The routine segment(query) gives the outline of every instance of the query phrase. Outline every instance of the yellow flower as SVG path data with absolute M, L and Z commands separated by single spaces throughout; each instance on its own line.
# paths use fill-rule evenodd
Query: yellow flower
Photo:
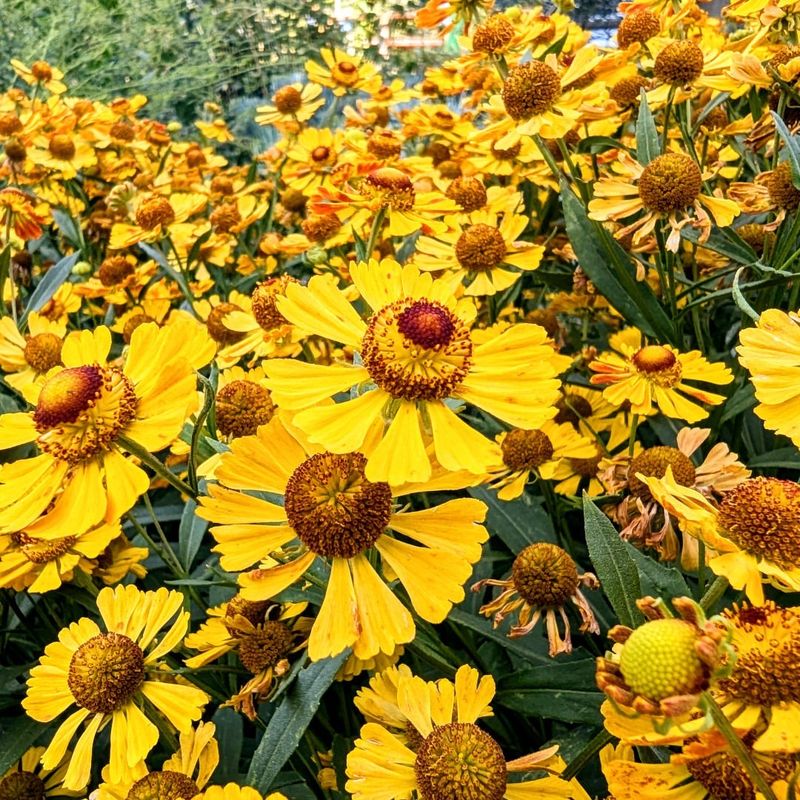
M 197 795 L 193 800 L 291 800 L 284 795 L 278 792 L 272 793 L 263 798 L 261 794 L 251 787 L 242 787 L 233 783 L 229 783 L 224 786 L 215 786 L 209 787 L 203 792 Z
M 466 278 L 465 294 L 473 296 L 491 296 L 512 286 L 521 277 L 522 272 L 535 270 L 539 265 L 545 249 L 541 246 L 520 239 L 529 222 L 529 218 L 508 209 L 501 215 L 488 211 L 475 211 L 470 215 L 468 224 L 444 233 L 435 238 L 422 236 L 418 241 L 414 262 L 420 269 L 428 271 L 452 270 L 459 279 Z
M 300 122 L 306 122 L 313 116 L 316 111 L 324 105 L 325 101 L 322 97 L 322 89 L 320 85 L 314 83 L 302 84 L 298 83 L 286 85 L 278 89 L 272 97 L 272 104 L 257 107 L 255 120 L 258 125 L 273 125 L 293 120 Z
M 39 760 L 45 751 L 45 747 L 30 747 L 4 774 L 0 775 L 0 797 L 16 800 L 16 798 L 35 798 L 42 800 L 53 797 L 78 797 L 82 792 L 66 789 L 62 784 L 72 755 L 70 751 L 66 751 L 62 759 L 49 769 L 42 766 Z
M 695 160 L 685 153 L 671 151 L 655 157 L 646 167 L 641 165 L 625 152 L 620 153 L 618 161 L 619 176 L 602 178 L 593 185 L 594 197 L 589 204 L 589 218 L 600 221 L 625 220 L 625 224 L 613 234 L 617 239 L 633 234 L 633 245 L 639 244 L 654 231 L 661 220 L 666 219 L 671 229 L 666 245 L 668 250 L 677 252 L 680 244 L 680 231 L 687 223 L 701 230 L 700 242 L 706 241 L 711 230 L 711 218 L 720 227 L 729 227 L 741 210 L 735 201 L 703 192 L 704 176 Z M 645 213 L 632 222 L 627 222 L 628 218 L 640 212 Z
M 796 445 L 800 446 L 800 355 L 800 313 L 787 313 L 777 309 L 769 309 L 762 313 L 755 328 L 743 329 L 740 334 L 739 360 L 750 372 L 758 404 L 755 409 L 756 414 L 764 421 L 766 427 L 790 438 Z
M 170 226 L 182 223 L 205 208 L 208 200 L 205 194 L 176 192 L 168 196 L 161 194 L 144 194 L 136 199 L 133 214 L 135 224 L 117 222 L 112 227 L 109 247 L 114 250 L 121 250 L 143 241 L 149 242 L 156 241 L 169 234 Z
M 229 130 L 225 121 L 221 118 L 216 118 L 210 122 L 200 121 L 196 121 L 195 125 L 206 139 L 222 143 L 232 142 L 235 138 Z
M 93 166 L 97 163 L 96 155 L 92 146 L 81 136 L 75 131 L 66 130 L 37 137 L 34 141 L 35 147 L 29 149 L 28 155 L 34 163 L 60 174 L 62 179 L 69 180 L 75 177 L 80 170 Z
M 376 66 L 357 57 L 351 56 L 337 48 L 333 49 L 321 48 L 320 54 L 324 62 L 324 66 L 311 59 L 306 61 L 305 66 L 309 80 L 315 83 L 332 89 L 335 96 L 339 97 L 349 93 L 358 91 L 373 92 L 381 86 L 381 77 Z
M 655 407 L 666 416 L 693 423 L 708 417 L 708 412 L 695 401 L 711 405 L 719 405 L 726 397 L 690 385 L 687 381 L 696 381 L 721 385 L 729 384 L 734 379 L 730 369 L 721 363 L 709 363 L 699 350 L 681 353 L 669 345 L 654 345 L 637 346 L 636 341 L 640 339 L 636 329 L 629 329 L 612 341 L 615 351 L 603 353 L 588 365 L 595 373 L 590 380 L 593 385 L 608 385 L 602 394 L 605 399 L 617 406 L 629 403 L 633 414 L 650 414 Z
M 355 800 L 373 800 L 376 796 L 388 800 L 407 798 L 412 791 L 425 798 L 446 797 L 456 800 L 542 800 L 546 798 L 571 798 L 575 796 L 573 785 L 553 775 L 528 781 L 508 782 L 508 772 L 553 771 L 560 761 L 553 758 L 558 747 L 552 747 L 508 763 L 495 739 L 475 724 L 489 710 L 488 706 L 495 693 L 495 682 L 490 676 L 479 677 L 478 671 L 463 665 L 457 672 L 454 683 L 444 679 L 435 683 L 401 672 L 397 678 L 397 711 L 408 720 L 407 728 L 413 732 L 405 741 L 378 722 L 369 722 L 362 727 L 361 735 L 347 759 L 347 790 Z
M 97 606 L 104 625 L 104 631 L 90 618 L 82 618 L 59 632 L 58 641 L 48 645 L 38 664 L 31 670 L 27 694 L 22 704 L 29 716 L 40 722 L 50 722 L 72 707 L 78 706 L 60 725 L 42 757 L 42 766 L 51 770 L 63 759 L 68 745 L 84 721 L 86 725 L 79 737 L 63 781 L 65 788 L 78 790 L 86 786 L 90 775 L 94 742 L 100 728 L 110 723 L 111 732 L 108 779 L 113 783 L 125 782 L 159 740 L 159 729 L 141 708 L 146 698 L 170 726 L 188 733 L 192 722 L 198 720 L 208 697 L 206 693 L 187 683 L 172 680 L 159 661 L 181 643 L 188 627 L 189 611 L 182 611 L 183 594 L 162 588 L 154 592 L 142 592 L 133 585 L 114 589 L 104 588 L 97 597 Z M 174 619 L 169 628 L 158 640 L 157 634 Z
M 554 415 L 559 386 L 556 376 L 569 361 L 554 352 L 542 327 L 520 323 L 479 344 L 473 341 L 471 330 L 475 311 L 469 300 L 455 301 L 451 281 L 436 280 L 409 264 L 403 267 L 388 259 L 351 265 L 352 281 L 374 313 L 365 323 L 335 284 L 322 276 L 312 278 L 307 287 L 291 284 L 278 302 L 278 311 L 299 327 L 360 351 L 358 363 L 322 365 L 279 359 L 263 364 L 274 400 L 282 408 L 299 410 L 294 421 L 311 439 L 336 452 L 348 452 L 368 446 L 368 478 L 393 483 L 428 479 L 432 471 L 422 429 L 432 441 L 437 460 L 446 469 L 482 473 L 498 460 L 498 447 L 464 422 L 452 409 L 457 402 L 466 402 L 518 427 L 532 430 Z M 350 399 L 335 405 L 320 405 L 325 399 L 355 387 L 363 387 Z
M 60 70 L 41 60 L 33 62 L 30 67 L 17 59 L 11 59 L 10 63 L 16 74 L 29 85 L 41 84 L 53 94 L 58 95 L 64 93 L 68 87 L 61 81 L 65 74 Z
M 308 648 L 312 661 L 327 657 L 351 647 L 360 660 L 394 652 L 396 645 L 412 641 L 416 630 L 410 613 L 381 578 L 370 559 L 380 555 L 385 575 L 396 576 L 407 592 L 415 610 L 423 619 L 439 623 L 464 596 L 463 587 L 481 553 L 481 544 L 488 536 L 481 523 L 487 510 L 484 504 L 472 499 L 457 499 L 425 510 L 410 512 L 396 509 L 392 498 L 408 492 L 366 478 L 367 459 L 358 452 L 335 454 L 305 445 L 278 416 L 252 436 L 235 439 L 214 473 L 220 485 L 209 485 L 209 496 L 201 498 L 200 516 L 216 524 L 211 528 L 224 570 L 241 571 L 273 554 L 283 563 L 272 562 L 239 577 L 243 599 L 261 603 L 302 580 L 306 573 L 325 577 L 325 596 L 311 630 Z M 246 493 L 254 491 L 282 495 L 282 505 Z M 416 545 L 397 539 L 389 530 L 415 541 Z
M 0 532 L 24 531 L 32 537 L 48 539 L 62 538 L 65 530 L 77 535 L 96 525 L 117 520 L 150 485 L 146 472 L 125 456 L 120 437 L 127 437 L 151 452 L 158 452 L 177 438 L 183 424 L 197 404 L 195 368 L 201 366 L 190 361 L 206 350 L 204 331 L 192 321 L 169 329 L 150 323 L 136 328 L 122 369 L 107 362 L 112 338 L 107 327 L 72 333 L 66 338 L 60 355 L 65 369 L 56 368 L 41 388 L 34 411 L 0 415 L 0 448 L 35 442 L 39 454 L 0 467 Z

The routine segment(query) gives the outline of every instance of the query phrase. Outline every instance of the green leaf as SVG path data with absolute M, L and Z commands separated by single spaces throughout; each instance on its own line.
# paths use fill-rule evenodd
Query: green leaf
M 791 134 L 781 117 L 776 112 L 770 111 L 772 116 L 777 130 L 784 142 L 786 147 L 792 178 L 792 182 L 795 188 L 800 189 L 800 145 L 797 138 Z
M 761 469 L 768 468 L 777 469 L 782 468 L 800 470 L 800 450 L 796 447 L 790 446 L 771 450 L 768 452 L 759 454 L 747 459 L 748 467 Z
M 757 404 L 753 385 L 748 381 L 739 387 L 726 401 L 724 407 L 724 412 L 719 421 L 722 424 L 731 419 L 747 411 Z
M 628 255 L 605 229 L 588 219 L 585 207 L 568 185 L 564 182 L 560 193 L 568 237 L 581 266 L 597 288 L 623 317 L 648 335 L 665 342 L 672 342 L 675 336 L 672 324 L 647 283 L 637 281 Z
M 24 753 L 39 737 L 43 731 L 43 726 L 39 723 L 26 716 L 0 719 L 0 775 L 4 774 Z
M 219 744 L 220 756 L 219 764 L 214 774 L 214 783 L 222 784 L 239 779 L 239 765 L 243 741 L 243 717 L 231 708 L 220 708 L 212 718 L 216 726 L 216 738 Z
M 482 638 L 495 642 L 503 647 L 506 651 L 529 661 L 536 661 L 542 664 L 548 664 L 552 663 L 543 646 L 538 652 L 534 647 L 537 640 L 533 639 L 529 636 L 513 639 L 509 638 L 506 631 L 494 629 L 490 620 L 484 617 L 469 613 L 455 607 L 448 616 L 448 620 L 456 625 L 470 629 L 480 634 Z
M 557 543 L 550 518 L 538 503 L 528 493 L 513 501 L 500 501 L 495 492 L 482 487 L 473 487 L 467 490 L 471 496 L 484 502 L 488 507 L 486 524 L 490 533 L 498 537 L 515 556 L 531 543 L 544 541 Z
M 181 519 L 178 535 L 178 553 L 181 563 L 187 571 L 191 569 L 192 564 L 202 542 L 203 537 L 209 523 L 196 515 L 197 503 L 190 499 L 185 506 Z
M 758 257 L 753 248 L 731 229 L 722 229 L 714 227 L 707 240 L 703 242 L 702 246 L 725 256 L 742 265 L 752 265 L 758 261 Z M 693 243 L 699 244 L 702 231 L 687 225 L 680 230 L 683 238 Z
M 634 628 L 645 619 L 634 603 L 642 595 L 638 571 L 635 563 L 629 554 L 615 527 L 593 502 L 585 492 L 583 500 L 585 535 L 589 554 L 602 588 L 618 617 L 621 624 Z
M 628 542 L 623 542 L 627 552 L 636 565 L 645 584 L 645 592 L 667 599 L 683 596 L 691 596 L 691 592 L 680 571 L 673 567 L 655 560 L 637 549 Z
M 273 714 L 252 759 L 245 782 L 264 794 L 269 790 L 275 778 L 289 758 L 295 751 L 306 729 L 318 708 L 322 697 L 333 681 L 338 670 L 351 653 L 349 649 L 335 657 L 316 662 L 305 668 Z
M 11 246 L 9 243 L 0 253 L 0 297 L 5 297 L 5 284 L 8 278 L 10 269 L 11 250 Z M 4 302 L 0 304 L 0 317 L 6 314 L 6 307 Z
M 637 160 L 644 166 L 648 164 L 660 154 L 661 150 L 659 139 L 654 119 L 649 107 L 645 90 L 641 88 L 638 117 L 636 127 Z
M 55 208 L 51 210 L 53 218 L 56 225 L 66 239 L 76 248 L 81 248 L 83 243 L 81 229 L 78 223 L 73 219 L 71 215 L 62 209 Z
M 48 270 L 37 286 L 30 298 L 20 320 L 20 328 L 23 327 L 30 313 L 40 310 L 52 297 L 58 288 L 67 280 L 74 266 L 80 258 L 80 253 L 76 252 L 61 259 L 58 263 Z
M 621 148 L 630 152 L 629 148 L 623 147 L 620 142 L 612 137 L 595 135 L 583 138 L 579 141 L 576 148 L 578 153 L 598 153 L 610 150 L 620 150 Z
M 551 662 L 547 665 L 519 671 L 499 681 L 495 702 L 529 716 L 533 716 L 579 723 L 598 723 L 602 721 L 599 709 L 605 697 L 602 692 L 585 688 L 595 684 L 595 663 L 592 658 L 571 661 Z

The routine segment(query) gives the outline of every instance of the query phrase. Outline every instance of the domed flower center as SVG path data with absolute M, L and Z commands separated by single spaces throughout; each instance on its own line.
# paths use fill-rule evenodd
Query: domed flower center
M 253 626 L 259 626 L 265 622 L 267 612 L 270 606 L 269 601 L 250 601 L 246 600 L 240 595 L 235 595 L 228 603 L 225 609 L 225 618 L 232 619 L 238 616 L 242 616 L 248 620 Z
M 187 165 L 191 168 L 197 168 L 207 163 L 207 159 L 201 148 L 197 146 L 192 146 L 186 152 L 186 156 Z
M 137 209 L 135 217 L 137 225 L 141 228 L 147 231 L 153 230 L 160 225 L 169 225 L 175 221 L 175 212 L 172 207 L 167 198 L 157 195 L 153 195 L 144 200 Z
M 779 208 L 792 211 L 800 207 L 800 191 L 794 186 L 789 162 L 783 161 L 766 177 L 766 184 L 771 202 Z
M 374 132 L 369 138 L 367 142 L 367 151 L 378 158 L 385 159 L 393 158 L 400 155 L 402 148 L 402 143 L 398 137 L 390 129 L 381 129 Z
M 186 775 L 175 771 L 166 770 L 152 772 L 135 782 L 127 793 L 126 800 L 189 800 L 199 794 L 200 790 L 194 781 Z
M 338 231 L 341 226 L 339 219 L 335 214 L 329 214 L 321 215 L 311 214 L 301 222 L 301 229 L 310 242 L 315 243 L 323 241 L 331 236 Z
M 677 153 L 668 153 L 656 157 L 645 168 L 639 180 L 638 191 L 643 204 L 649 210 L 665 214 L 673 213 L 688 208 L 698 197 L 702 188 L 702 175 L 696 162 L 688 155 Z
M 330 149 L 326 146 L 316 146 L 311 152 L 311 159 L 316 162 L 319 163 L 327 161 L 330 157 L 331 153 Z
M 331 70 L 332 76 L 337 82 L 346 86 L 351 86 L 358 82 L 359 76 L 358 66 L 350 61 L 337 61 Z
M 521 144 L 518 142 L 508 148 L 499 148 L 493 143 L 491 147 L 491 152 L 495 158 L 501 161 L 510 161 L 515 159 L 521 153 Z
M 435 728 L 420 745 L 415 764 L 416 778 L 421 800 L 500 800 L 504 797 L 507 786 L 507 771 L 505 759 L 501 748 L 493 738 L 472 723 L 453 722 Z
M 530 61 L 517 66 L 510 70 L 503 87 L 502 96 L 506 110 L 511 118 L 518 121 L 527 119 L 550 111 L 561 94 L 560 80 L 556 72 L 546 64 L 540 61 Z
M 571 423 L 573 427 L 577 428 L 581 419 L 586 419 L 592 416 L 593 410 L 590 402 L 585 398 L 580 395 L 573 393 L 570 393 L 559 399 L 556 405 L 558 412 L 554 420 L 557 424 Z
M 53 76 L 52 67 L 45 61 L 37 60 L 31 66 L 31 72 L 38 81 L 42 82 L 51 80 Z
M 300 110 L 302 106 L 302 99 L 301 92 L 294 87 L 289 85 L 278 89 L 273 96 L 273 102 L 277 110 L 283 114 L 293 114 Z
M 644 450 L 631 461 L 628 471 L 628 486 L 632 494 L 646 502 L 652 501 L 652 496 L 647 485 L 636 476 L 642 474 L 648 477 L 661 478 L 665 476 L 667 468 L 671 467 L 675 479 L 678 484 L 684 486 L 693 486 L 696 478 L 696 470 L 690 458 L 676 448 L 665 446 L 656 446 Z
M 414 207 L 415 191 L 411 179 L 404 173 L 397 169 L 390 167 L 382 167 L 372 172 L 365 177 L 360 186 L 362 192 L 365 196 L 381 200 L 383 205 L 398 211 L 408 211 Z
M 287 285 L 299 282 L 288 275 L 269 279 L 257 285 L 254 289 L 251 296 L 253 316 L 264 331 L 270 331 L 288 324 L 287 320 L 277 309 L 276 298 L 285 294 Z
M 0 782 L 0 800 L 45 800 L 46 792 L 44 782 L 36 775 L 28 771 L 19 770 L 8 773 Z
M 274 667 L 291 651 L 293 643 L 293 634 L 287 625 L 279 621 L 267 621 L 253 633 L 242 637 L 238 648 L 239 657 L 243 666 L 254 675 L 268 668 Z
M 636 352 L 632 358 L 633 365 L 638 372 L 662 387 L 669 388 L 679 383 L 682 375 L 682 368 L 680 362 L 674 352 L 665 347 L 658 345 L 647 345 Z
M 224 321 L 226 316 L 232 312 L 243 310 L 237 305 L 226 301 L 215 306 L 208 315 L 206 322 L 208 332 L 212 339 L 222 346 L 235 343 L 241 340 L 245 334 L 241 332 L 233 330 L 225 326 Z
M 472 354 L 472 344 L 469 329 L 464 322 L 443 305 L 435 301 L 416 300 L 405 298 L 383 308 L 371 317 L 362 343 L 361 354 L 363 363 L 375 383 L 394 397 L 409 400 L 430 400 L 447 398 L 460 384 L 468 373 Z
M 22 532 L 16 532 L 11 534 L 12 541 L 17 544 L 28 561 L 37 564 L 44 564 L 55 560 L 66 554 L 78 539 L 74 535 L 52 540 L 37 539 Z
M 69 160 L 74 157 L 76 150 L 75 146 L 71 138 L 65 134 L 56 134 L 50 140 L 48 149 L 53 156 L 59 159 L 65 160 Z
M 127 319 L 123 328 L 123 339 L 126 344 L 130 344 L 133 333 L 139 326 L 148 322 L 154 322 L 153 318 L 143 313 L 133 315 Z
M 285 493 L 285 508 L 288 520 L 302 542 L 313 552 L 329 558 L 351 558 L 370 548 L 385 530 L 392 512 L 392 493 L 388 484 L 381 482 L 373 483 L 365 478 L 366 459 L 361 453 L 343 454 L 322 453 L 311 456 L 296 469 L 288 480 Z
M 24 144 L 19 139 L 9 139 L 5 144 L 4 151 L 9 160 L 15 163 L 18 163 L 24 160 L 27 154 L 27 150 Z
M 536 608 L 554 608 L 562 606 L 578 591 L 579 579 L 576 564 L 566 551 L 555 545 L 548 543 L 536 543 L 527 547 L 517 555 L 512 568 L 512 579 L 514 587 L 522 598 L 530 605 Z
M 212 212 L 209 219 L 215 232 L 220 233 L 228 233 L 233 228 L 241 223 L 242 219 L 238 206 L 236 202 L 229 202 L 221 205 Z
M 645 78 L 641 76 L 633 76 L 628 78 L 623 78 L 613 85 L 610 91 L 611 98 L 623 108 L 627 108 L 639 104 L 641 88 L 647 90 L 649 87 L 649 81 Z
M 294 212 L 302 211 L 306 207 L 308 200 L 307 196 L 298 190 L 290 188 L 284 191 L 280 197 L 281 203 L 285 209 Z
M 643 43 L 660 33 L 660 23 L 657 15 L 645 10 L 628 13 L 619 24 L 617 35 L 619 47 L 625 49 L 635 43 Z
M 212 179 L 210 186 L 211 191 L 226 196 L 233 194 L 235 189 L 233 181 L 226 176 L 217 176 Z
M 685 766 L 692 777 L 706 789 L 713 800 L 756 800 L 757 795 L 755 787 L 744 768 L 736 757 L 727 752 L 718 752 L 704 758 L 685 760 Z M 762 775 L 770 784 L 781 779 L 789 779 L 796 766 L 796 758 L 791 755 L 779 756 L 772 758 L 751 752 L 751 756 L 756 755 L 757 766 Z
M 11 112 L 0 116 L 0 135 L 6 137 L 18 132 L 23 128 L 23 123 L 16 113 Z
M 574 472 L 582 477 L 596 478 L 598 469 L 602 456 L 599 454 L 593 457 L 580 459 L 574 458 L 569 459 L 569 463 Z
M 452 129 L 455 126 L 456 120 L 455 116 L 449 111 L 442 109 L 437 109 L 432 116 L 432 123 L 441 129 L 448 130 Z
M 42 449 L 59 459 L 75 463 L 107 449 L 112 441 L 135 417 L 138 402 L 134 388 L 129 379 L 119 369 L 82 366 L 63 370 L 52 377 L 42 387 L 33 419 L 40 434 L 37 441 Z
M 266 424 L 273 416 L 275 408 L 268 390 L 255 382 L 243 380 L 237 380 L 228 384 L 218 391 L 216 402 L 216 422 L 218 430 L 225 436 L 237 437 L 255 434 L 260 426 Z
M 487 201 L 487 194 L 486 189 L 482 181 L 473 177 L 457 177 L 451 183 L 446 192 L 446 196 L 460 205 L 463 211 L 467 212 L 471 212 L 484 207 Z
M 528 430 L 514 429 L 507 433 L 501 445 L 502 457 L 505 464 L 510 470 L 528 470 L 536 468 L 547 461 L 553 456 L 554 450 L 553 444 L 547 435 L 539 430 Z
M 634 630 L 623 646 L 620 658 L 620 667 L 623 677 L 634 693 L 656 702 L 672 697 L 694 693 L 702 688 L 706 678 L 706 670 L 695 649 L 698 634 L 692 624 L 679 619 L 658 619 L 646 623 Z
M 785 702 L 800 702 L 800 679 L 796 667 L 800 654 L 800 615 L 796 608 L 780 608 L 769 600 L 765 606 L 752 608 L 746 605 L 735 610 L 726 611 L 724 616 L 732 622 L 733 643 L 737 653 L 737 658 L 730 676 L 720 682 L 720 689 L 735 700 L 749 705 L 766 707 Z
M 27 363 L 37 372 L 44 373 L 61 363 L 61 354 L 62 342 L 61 338 L 50 332 L 44 332 L 28 338 L 24 350 L 24 357 Z
M 102 262 L 98 271 L 98 277 L 103 286 L 109 287 L 118 285 L 128 278 L 135 274 L 135 267 L 125 256 L 113 256 L 106 259 Z
M 490 271 L 502 263 L 506 255 L 507 249 L 502 233 L 495 227 L 482 223 L 477 223 L 466 228 L 460 236 L 455 245 L 455 256 L 463 268 L 474 271 Z
M 139 646 L 127 636 L 113 632 L 96 635 L 80 646 L 71 657 L 67 681 L 69 688 L 78 704 L 94 713 L 108 714 L 121 707 L 130 700 L 141 685 L 145 676 L 143 652 Z
M 510 20 L 501 12 L 490 16 L 480 25 L 476 27 L 473 37 L 473 48 L 474 52 L 493 53 L 503 51 L 514 37 L 514 27 Z
M 135 137 L 135 128 L 130 122 L 123 120 L 118 120 L 111 128 L 109 132 L 112 138 L 125 142 L 133 141 Z
M 786 569 L 796 569 L 800 564 L 800 485 L 789 481 L 765 477 L 759 477 L 745 481 L 726 493 L 720 505 L 718 523 L 727 536 L 745 551 L 770 560 Z
M 660 81 L 671 85 L 680 86 L 690 84 L 701 76 L 704 65 L 703 52 L 697 44 L 688 40 L 678 40 L 667 45 L 657 56 L 654 63 L 654 76 Z

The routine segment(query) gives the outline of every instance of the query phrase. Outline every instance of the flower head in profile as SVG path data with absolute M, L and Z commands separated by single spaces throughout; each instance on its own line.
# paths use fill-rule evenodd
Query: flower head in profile
M 412 607 L 425 621 L 440 622 L 465 595 L 463 587 L 488 535 L 482 524 L 486 511 L 485 504 L 471 498 L 456 499 L 419 511 L 406 511 L 396 506 L 394 498 L 408 492 L 368 478 L 368 459 L 359 452 L 334 453 L 309 445 L 303 437 L 277 415 L 254 436 L 237 438 L 214 471 L 219 484 L 211 484 L 197 514 L 214 523 L 211 529 L 223 569 L 236 572 L 261 565 L 239 576 L 242 600 L 260 604 L 301 581 L 306 574 L 324 576 L 325 595 L 307 641 L 311 660 L 329 657 L 351 647 L 359 660 L 394 653 L 398 645 L 411 641 L 416 633 L 412 615 L 388 584 L 387 575 L 395 576 L 407 592 Z M 444 475 L 441 479 L 412 489 L 464 487 L 463 476 Z M 282 505 L 252 494 L 268 492 L 282 497 Z M 383 564 L 383 578 L 373 564 Z
M 0 190 L 0 231 L 2 231 L 2 243 L 9 244 L 5 240 L 6 232 L 11 232 L 11 244 L 20 245 L 27 241 L 39 238 L 42 234 L 45 220 L 44 211 L 33 197 L 22 190 L 12 187 L 5 187 Z
M 72 757 L 71 751 L 66 751 L 61 760 L 48 769 L 41 764 L 41 758 L 46 749 L 40 746 L 28 748 L 16 762 L 4 773 L 0 775 L 0 797 L 12 800 L 26 800 L 30 798 L 37 800 L 43 800 L 54 797 L 78 797 L 82 792 L 64 788 L 63 781 Z
M 484 473 L 498 458 L 497 445 L 468 425 L 453 409 L 464 401 L 517 427 L 533 429 L 555 414 L 559 383 L 556 376 L 569 361 L 553 351 L 543 327 L 519 323 L 479 343 L 473 339 L 474 307 L 470 301 L 454 299 L 452 281 L 434 279 L 410 264 L 403 267 L 390 259 L 350 265 L 351 278 L 372 312 L 366 323 L 329 277 L 313 277 L 307 287 L 289 284 L 277 310 L 301 329 L 345 345 L 361 353 L 358 362 L 323 365 L 276 358 L 263 364 L 273 398 L 281 408 L 298 411 L 293 420 L 312 440 L 337 453 L 363 449 L 369 455 L 368 478 L 397 484 L 428 479 L 431 474 L 431 443 L 437 461 L 446 469 Z M 356 388 L 348 401 L 329 405 L 322 403 L 335 394 Z
M 29 66 L 17 59 L 11 59 L 10 63 L 16 74 L 27 84 L 31 86 L 40 85 L 56 96 L 62 94 L 68 89 L 63 82 L 64 73 L 59 69 L 42 60 L 37 60 Z
M 614 234 L 617 239 L 633 234 L 633 244 L 637 245 L 653 233 L 662 220 L 667 220 L 671 231 L 667 239 L 667 249 L 676 253 L 679 247 L 681 229 L 688 224 L 701 230 L 700 242 L 707 241 L 713 222 L 720 227 L 729 227 L 741 210 L 735 201 L 704 192 L 703 186 L 704 176 L 695 160 L 685 153 L 671 151 L 656 157 L 646 165 L 640 164 L 625 152 L 620 152 L 617 173 L 613 177 L 603 178 L 594 184 L 594 199 L 589 202 L 589 218 L 600 221 L 625 221 Z M 634 221 L 628 219 L 639 214 Z
M 447 798 L 451 800 L 536 800 L 540 798 L 570 798 L 575 796 L 571 784 L 551 774 L 534 780 L 515 782 L 509 780 L 509 773 L 539 770 L 558 771 L 562 763 L 556 756 L 557 746 L 508 762 L 496 740 L 476 724 L 479 718 L 491 713 L 489 705 L 495 693 L 494 680 L 489 676 L 480 677 L 477 671 L 463 665 L 456 673 L 455 681 L 427 682 L 406 672 L 397 673 L 397 715 L 406 719 L 406 734 L 400 736 L 379 722 L 369 722 L 362 727 L 361 735 L 347 759 L 347 790 L 355 800 L 370 800 L 378 796 L 390 800 L 409 797 L 411 792 L 422 798 Z
M 480 613 L 493 619 L 493 626 L 498 628 L 508 616 L 518 612 L 517 622 L 510 629 L 509 636 L 515 638 L 529 634 L 544 616 L 549 643 L 550 656 L 571 652 L 570 623 L 565 609 L 571 601 L 578 609 L 581 617 L 581 632 L 599 633 L 599 625 L 589 604 L 581 591 L 582 587 L 598 589 L 600 584 L 592 573 L 579 574 L 576 564 L 568 553 L 555 544 L 540 542 L 528 546 L 517 555 L 513 563 L 511 576 L 505 580 L 485 579 L 478 582 L 471 588 L 475 592 L 486 586 L 497 586 L 504 589 L 497 597 L 480 608 Z M 565 631 L 563 638 L 558 628 L 557 613 L 562 620 Z
M 53 769 L 63 760 L 68 744 L 83 726 L 63 781 L 65 788 L 78 790 L 87 785 L 90 775 L 94 742 L 101 727 L 110 723 L 109 782 L 122 783 L 135 776 L 132 770 L 144 760 L 159 739 L 159 728 L 149 717 L 156 708 L 164 723 L 186 733 L 198 719 L 208 699 L 206 693 L 186 682 L 173 679 L 163 668 L 161 660 L 180 644 L 188 628 L 189 612 L 182 610 L 183 594 L 162 588 L 154 592 L 143 592 L 131 585 L 114 589 L 104 588 L 97 597 L 97 605 L 103 624 L 102 628 L 90 618 L 82 618 L 59 633 L 58 641 L 49 645 L 29 676 L 27 694 L 22 704 L 28 715 L 40 722 L 51 722 L 69 709 L 74 709 L 61 724 L 42 757 L 43 767 Z
M 631 328 L 611 338 L 613 350 L 603 353 L 588 365 L 595 374 L 591 378 L 592 385 L 606 385 L 602 397 L 617 406 L 629 404 L 633 414 L 649 414 L 656 408 L 665 416 L 693 423 L 708 417 L 708 412 L 699 404 L 718 405 L 724 401 L 725 396 L 698 388 L 687 381 L 726 385 L 734 379 L 730 369 L 722 363 L 710 363 L 699 350 L 682 353 L 670 345 L 650 344 L 642 346 L 639 332 Z

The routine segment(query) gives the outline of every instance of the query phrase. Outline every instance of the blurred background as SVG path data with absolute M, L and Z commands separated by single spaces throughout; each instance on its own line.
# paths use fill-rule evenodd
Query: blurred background
M 385 80 L 399 76 L 412 83 L 422 76 L 426 67 L 446 60 L 456 52 L 458 30 L 443 38 L 434 33 L 414 30 L 413 15 L 425 0 L 71 0 L 65 3 L 37 3 L 30 0 L 1 0 L 3 24 L 0 28 L 0 47 L 6 58 L 0 65 L 2 86 L 14 85 L 15 77 L 7 61 L 14 56 L 27 63 L 41 58 L 62 69 L 71 95 L 107 100 L 116 96 L 142 93 L 150 99 L 145 114 L 166 121 L 176 119 L 186 125 L 205 115 L 204 102 L 216 102 L 241 144 L 256 152 L 268 144 L 271 132 L 252 123 L 255 106 L 265 103 L 279 85 L 304 79 L 303 65 L 308 58 L 317 58 L 320 47 L 340 47 L 381 64 Z M 573 0 L 570 14 L 600 42 L 605 42 L 617 27 L 616 0 Z M 521 0 L 495 0 L 497 10 L 518 4 Z M 555 10 L 553 4 L 543 3 L 546 11 Z

